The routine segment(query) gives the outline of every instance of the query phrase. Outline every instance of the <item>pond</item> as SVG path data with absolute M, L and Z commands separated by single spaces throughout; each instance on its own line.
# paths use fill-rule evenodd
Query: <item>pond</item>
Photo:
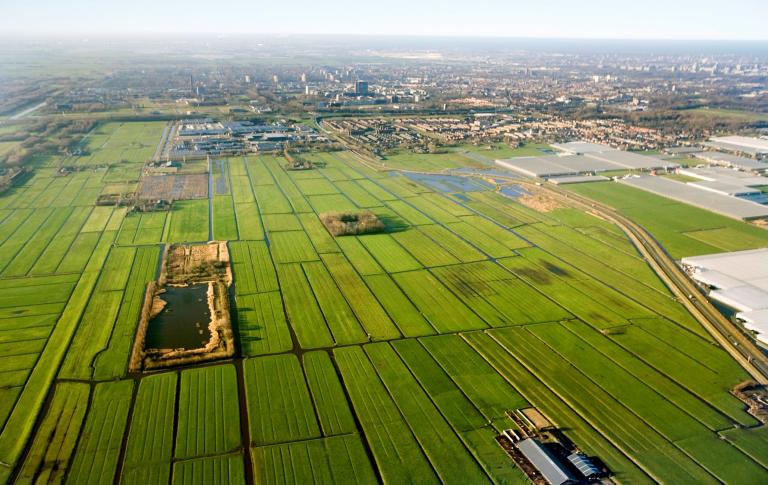
M 156 317 L 149 321 L 146 337 L 145 347 L 149 349 L 176 349 L 181 348 L 190 349 L 204 347 L 210 339 L 210 331 L 208 327 L 211 316 L 207 300 L 208 284 L 201 284 L 185 287 L 169 287 L 159 296 L 167 303 L 165 307 Z

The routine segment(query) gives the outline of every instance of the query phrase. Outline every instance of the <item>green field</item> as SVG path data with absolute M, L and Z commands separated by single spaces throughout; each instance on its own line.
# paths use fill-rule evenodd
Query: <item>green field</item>
M 764 230 L 748 224 L 638 189 L 620 184 L 606 182 L 602 183 L 569 185 L 569 189 L 614 207 L 622 213 L 642 225 L 658 239 L 671 255 L 677 258 L 696 255 L 757 248 L 768 246 L 768 233 Z
M 351 152 L 312 153 L 325 166 L 309 171 L 285 171 L 282 158 L 271 156 L 231 157 L 215 167 L 214 180 L 226 187 L 208 199 L 175 202 L 171 211 L 138 213 L 95 204 L 98 194 L 135 186 L 144 161 L 153 154 L 164 124 L 116 122 L 101 124 L 87 140 L 87 154 L 75 159 L 83 170 L 59 177 L 54 162 L 0 197 L 0 482 L 199 484 L 282 483 L 526 483 L 524 475 L 494 440 L 501 430 L 514 426 L 506 412 L 534 406 L 584 452 L 603 461 L 619 483 L 761 483 L 768 480 L 766 432 L 729 391 L 748 376 L 670 294 L 619 228 L 571 207 L 540 213 L 479 184 L 467 192 L 440 192 L 410 178 L 372 169 Z M 128 374 L 128 363 L 147 282 L 156 278 L 164 244 L 211 239 L 228 240 L 234 282 L 230 299 L 236 334 L 235 358 L 143 374 Z M 573 190 L 608 203 L 645 226 L 675 256 L 767 246 L 763 230 L 620 185 L 607 183 L 572 186 Z M 482 165 L 466 151 L 492 158 L 541 154 L 542 145 L 517 148 L 460 146 L 440 155 L 395 154 L 385 164 L 423 170 Z M 332 237 L 322 224 L 319 214 L 334 210 L 370 210 L 386 223 L 382 234 Z

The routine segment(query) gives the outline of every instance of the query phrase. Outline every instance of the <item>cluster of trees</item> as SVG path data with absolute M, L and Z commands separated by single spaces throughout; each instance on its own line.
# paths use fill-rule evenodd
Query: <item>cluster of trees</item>
M 385 225 L 376 215 L 369 211 L 363 211 L 358 213 L 344 212 L 334 212 L 321 214 L 320 219 L 328 231 L 335 237 L 347 235 L 355 235 L 375 233 L 381 232 L 385 230 Z
M 320 220 L 328 231 L 334 236 L 347 236 L 380 232 L 384 231 L 384 224 L 372 211 L 363 211 L 361 212 L 328 212 L 320 215 Z
M 0 141 L 22 141 L 19 145 L 9 152 L 1 162 L 5 167 L 20 167 L 32 160 L 37 156 L 45 154 L 65 154 L 70 153 L 77 149 L 85 136 L 94 126 L 96 122 L 89 120 L 40 120 L 14 133 L 10 133 L 0 137 Z

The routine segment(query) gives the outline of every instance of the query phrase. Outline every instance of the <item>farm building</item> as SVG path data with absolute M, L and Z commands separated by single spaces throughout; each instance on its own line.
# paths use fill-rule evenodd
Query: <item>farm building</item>
M 710 298 L 737 311 L 736 317 L 745 323 L 745 327 L 756 333 L 756 339 L 762 343 L 768 345 L 768 248 L 683 258 L 680 262 L 693 279 L 710 289 L 709 294 Z
M 517 443 L 517 447 L 523 455 L 541 474 L 546 481 L 552 485 L 559 485 L 563 484 L 578 483 L 575 479 L 543 445 L 533 438 L 527 438 Z
M 568 456 L 568 459 L 581 474 L 584 478 L 589 479 L 598 477 L 600 475 L 600 471 L 584 453 L 575 452 Z

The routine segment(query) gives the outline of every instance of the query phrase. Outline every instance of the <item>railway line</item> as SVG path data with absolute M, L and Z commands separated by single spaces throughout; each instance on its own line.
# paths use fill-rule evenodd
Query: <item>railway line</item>
M 701 293 L 698 287 L 667 253 L 661 245 L 642 226 L 619 214 L 612 208 L 606 205 L 561 189 L 543 186 L 539 188 L 561 199 L 565 199 L 572 205 L 579 206 L 599 217 L 617 225 L 625 232 L 652 268 L 678 299 L 712 336 L 751 376 L 759 384 L 768 384 L 768 357 L 732 322 L 724 316 Z M 520 182 L 522 186 L 528 183 Z

